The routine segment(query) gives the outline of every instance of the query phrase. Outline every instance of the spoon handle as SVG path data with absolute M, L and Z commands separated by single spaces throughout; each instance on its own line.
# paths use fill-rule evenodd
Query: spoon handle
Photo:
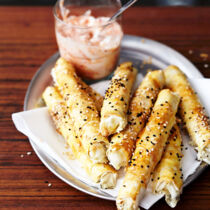
M 111 17 L 109 21 L 111 21 L 115 19 L 120 15 L 128 8 L 134 4 L 134 3 L 138 1 L 139 0 L 131 0 L 129 1 L 125 4 Z

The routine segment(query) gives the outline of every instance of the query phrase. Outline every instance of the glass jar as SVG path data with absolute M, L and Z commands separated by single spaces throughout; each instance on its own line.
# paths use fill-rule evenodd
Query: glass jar
M 62 0 L 57 2 L 54 8 L 55 24 L 55 30 L 57 42 L 60 54 L 63 58 L 72 63 L 76 68 L 78 74 L 84 78 L 93 79 L 100 79 L 109 75 L 114 70 L 118 60 L 121 42 L 123 35 L 120 18 L 114 21 L 109 21 L 109 19 L 121 6 L 120 0 L 66 0 Z

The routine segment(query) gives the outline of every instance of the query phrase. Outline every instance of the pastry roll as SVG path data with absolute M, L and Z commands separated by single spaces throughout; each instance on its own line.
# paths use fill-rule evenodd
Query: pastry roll
M 91 98 L 92 96 L 92 98 L 95 103 L 96 107 L 99 112 L 101 111 L 101 109 L 103 102 L 103 97 L 91 87 L 84 82 L 76 75 L 75 74 L 75 69 L 72 64 L 71 64 L 68 62 L 63 58 L 59 58 L 56 63 L 56 68 L 64 69 L 62 68 L 68 69 L 69 73 L 73 73 L 71 74 L 75 75 L 75 80 L 76 78 L 80 89 L 82 89 L 86 91 Z
M 138 135 L 136 144 L 136 148 L 130 162 L 128 168 L 127 166 L 125 177 L 121 186 L 119 192 L 116 202 L 119 210 L 135 210 L 138 208 L 139 200 L 141 200 L 143 196 L 152 172 L 159 161 L 160 160 L 169 135 L 171 129 L 175 123 L 175 116 L 180 98 L 175 94 L 169 90 L 165 89 L 160 92 L 158 96 L 157 100 L 154 106 L 152 113 L 146 126 Z
M 163 71 L 159 70 L 157 71 L 153 71 L 148 73 L 145 77 L 141 84 L 136 91 L 130 103 L 130 106 L 128 112 L 128 124 L 126 128 L 122 131 L 120 133 L 116 134 L 112 137 L 107 151 L 107 155 L 111 165 L 116 169 L 118 169 L 123 166 L 126 166 L 134 149 L 137 135 L 142 130 L 149 115 L 159 92 L 163 87 L 165 82 L 164 77 Z
M 180 109 L 181 116 L 185 124 L 189 134 L 192 140 L 192 146 L 193 144 L 198 152 L 197 156 L 198 159 L 210 164 L 210 126 L 209 117 L 207 117 L 206 113 L 199 100 L 199 99 L 194 91 L 191 86 L 183 72 L 175 66 L 170 66 L 164 70 L 166 80 L 166 84 L 168 88 L 177 93 L 181 96 Z
M 70 115 L 74 125 L 76 135 L 80 138 L 82 144 L 84 149 L 89 157 L 95 162 L 99 163 L 103 163 L 107 162 L 106 151 L 109 143 L 108 139 L 100 134 L 99 129 L 100 118 L 94 101 L 84 89 L 83 89 L 78 81 L 77 75 L 71 71 L 71 65 L 63 65 L 62 60 L 58 60 L 55 66 L 52 70 L 52 76 L 55 83 L 60 92 L 64 99 L 66 104 L 68 107 L 67 111 L 69 115 Z
M 108 136 L 117 132 L 119 132 L 123 130 L 127 124 L 127 111 L 129 104 L 130 96 L 133 85 L 136 77 L 137 71 L 134 67 L 133 67 L 131 62 L 127 62 L 120 65 L 116 70 L 110 84 L 108 89 L 106 91 L 105 97 L 101 111 L 101 115 L 100 130 L 103 136 Z
M 166 148 L 161 160 L 157 167 L 156 167 L 151 180 L 152 185 L 155 193 L 163 193 L 165 196 L 166 201 L 170 207 L 174 208 L 179 200 L 180 195 L 182 191 L 183 180 L 182 179 L 181 163 L 182 153 L 181 151 L 182 141 L 179 129 L 177 125 L 175 125 L 170 132 L 171 134 L 168 139 Z
M 91 177 L 94 182 L 99 183 L 102 188 L 112 188 L 116 186 L 117 173 L 110 165 L 101 163 L 95 163 L 89 158 L 84 150 L 78 137 L 75 133 L 74 131 L 74 127 L 71 119 L 67 112 L 67 108 L 64 101 L 63 100 L 56 88 L 52 87 L 47 87 L 44 93 L 43 92 L 43 97 L 46 103 L 50 113 L 56 126 L 57 130 L 67 141 L 75 157 L 79 160 L 89 176 Z

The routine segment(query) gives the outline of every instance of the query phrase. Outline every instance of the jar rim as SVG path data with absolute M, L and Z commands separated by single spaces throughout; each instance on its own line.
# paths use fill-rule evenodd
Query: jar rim
M 106 27 L 111 24 L 115 22 L 117 22 L 115 21 L 121 17 L 116 18 L 115 20 L 107 21 L 108 22 L 100 25 L 90 26 L 78 26 L 73 24 L 67 23 L 65 21 L 58 17 L 56 10 L 59 5 L 60 0 L 58 0 L 54 6 L 53 9 L 53 14 L 55 19 L 59 21 L 59 22 L 64 24 L 70 27 L 80 29 L 89 29 L 97 27 Z M 121 6 L 122 6 L 121 2 L 122 1 L 118 0 L 117 1 L 120 7 Z

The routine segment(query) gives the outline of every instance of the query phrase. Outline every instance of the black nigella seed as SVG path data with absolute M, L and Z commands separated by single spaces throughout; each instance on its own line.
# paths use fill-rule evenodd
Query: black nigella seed
M 141 112 L 137 114 L 137 118 L 138 117 L 142 116 L 142 112 Z

